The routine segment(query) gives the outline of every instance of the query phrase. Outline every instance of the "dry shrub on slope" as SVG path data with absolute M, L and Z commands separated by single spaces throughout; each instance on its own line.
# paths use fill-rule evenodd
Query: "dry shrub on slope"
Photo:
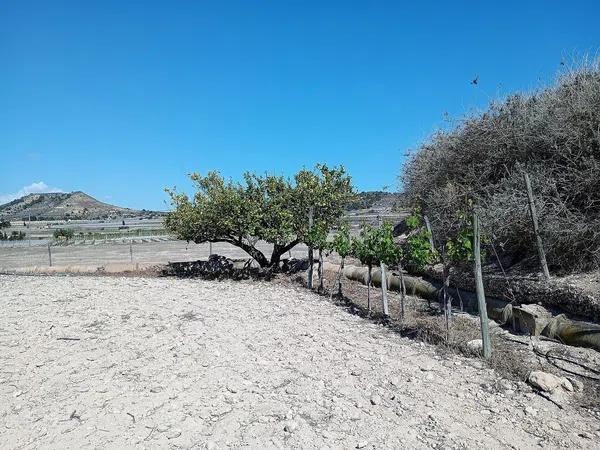
M 553 86 L 528 95 L 516 94 L 501 102 L 492 103 L 485 113 L 464 119 L 454 130 L 437 132 L 404 165 L 402 178 L 407 200 L 413 204 L 420 204 L 431 220 L 435 233 L 441 240 L 450 235 L 460 213 L 468 210 L 471 202 L 480 207 L 486 233 L 498 247 L 515 261 L 535 262 L 536 251 L 523 178 L 523 169 L 530 174 L 549 264 L 554 271 L 568 272 L 598 268 L 600 264 L 600 66 L 586 63 L 561 75 Z

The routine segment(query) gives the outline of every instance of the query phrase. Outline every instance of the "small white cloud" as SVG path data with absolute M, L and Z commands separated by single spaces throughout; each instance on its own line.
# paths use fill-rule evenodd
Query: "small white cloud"
M 27 186 L 25 186 L 18 191 L 14 193 L 0 194 L 0 204 L 4 204 L 27 195 L 37 193 L 64 192 L 62 189 L 48 186 L 45 182 L 41 181 L 39 182 L 35 182 Z

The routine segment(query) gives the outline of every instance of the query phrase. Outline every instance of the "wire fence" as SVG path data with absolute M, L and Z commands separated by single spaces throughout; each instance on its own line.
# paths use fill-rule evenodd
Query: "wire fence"
M 53 233 L 58 229 L 74 226 L 70 223 L 48 223 L 40 224 L 23 222 L 23 225 L 14 223 L 12 228 L 24 233 L 24 238 L 20 240 L 0 240 L 0 270 L 7 270 L 39 267 L 86 266 L 103 266 L 111 264 L 132 264 L 136 267 L 206 259 L 213 253 L 234 259 L 251 258 L 248 254 L 239 248 L 227 243 L 196 244 L 178 240 L 164 228 L 148 228 L 143 224 L 124 227 L 121 222 L 107 223 L 92 222 L 75 224 L 73 235 L 67 239 L 63 237 L 55 238 Z M 352 234 L 358 234 L 362 225 L 367 224 L 377 225 L 386 221 L 397 223 L 407 215 L 402 213 L 379 213 L 367 214 L 363 213 L 355 215 L 349 214 L 343 220 L 350 225 Z M 303 245 L 298 245 L 283 257 L 306 258 L 308 249 Z M 273 246 L 265 242 L 259 242 L 256 247 L 266 255 L 270 256 Z
M 0 270 L 6 271 L 29 268 L 87 266 L 99 267 L 114 264 L 130 264 L 137 268 L 174 262 L 192 261 L 206 259 L 213 253 L 234 259 L 250 259 L 249 255 L 239 248 L 227 243 L 210 243 L 196 244 L 178 240 L 169 235 L 156 236 L 124 237 L 108 239 L 97 239 L 75 240 L 71 242 L 54 242 L 47 239 L 44 245 L 41 240 L 29 246 L 26 240 L 0 245 Z M 305 258 L 307 253 L 306 246 L 298 245 L 288 253 L 287 257 Z M 257 245 L 258 249 L 270 255 L 273 245 L 260 241 Z

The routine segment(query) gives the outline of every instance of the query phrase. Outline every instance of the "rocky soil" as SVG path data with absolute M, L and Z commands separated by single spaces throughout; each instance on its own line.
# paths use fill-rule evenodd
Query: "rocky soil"
M 600 422 L 567 405 L 564 410 L 534 393 L 527 385 L 503 379 L 476 359 L 437 355 L 434 347 L 403 338 L 381 326 L 370 323 L 301 288 L 258 282 L 217 282 L 155 278 L 0 276 L 0 446 L 4 448 L 315 448 L 592 448 L 600 442 Z

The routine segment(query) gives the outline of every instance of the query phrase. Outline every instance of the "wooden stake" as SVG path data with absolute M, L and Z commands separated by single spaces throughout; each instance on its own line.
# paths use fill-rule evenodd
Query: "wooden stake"
M 530 180 L 529 176 L 527 172 L 523 172 L 525 182 L 527 191 L 529 206 L 533 227 L 534 232 L 536 239 L 537 246 L 539 257 L 540 262 L 543 273 L 546 280 L 550 279 L 549 269 L 548 268 L 544 249 L 542 239 L 539 231 L 538 220 L 534 199 Z
M 49 264 L 50 268 L 52 266 L 52 262 L 51 247 L 49 241 L 48 243 L 48 250 Z
M 132 264 L 133 260 L 133 256 L 132 245 L 132 241 L 130 238 L 130 244 L 129 248 L 130 252 L 130 261 Z
M 313 286 L 313 250 L 312 246 L 308 246 L 308 257 L 309 263 L 308 272 L 307 287 L 312 290 Z M 309 227 L 308 226 L 309 233 L 312 229 L 313 223 L 314 207 L 311 206 L 309 209 L 308 217 Z
M 380 264 L 381 272 L 381 279 L 382 299 L 382 303 L 384 316 L 387 317 L 389 316 L 388 302 L 387 289 L 387 281 L 386 266 L 382 261 Z
M 477 213 L 474 211 L 473 218 L 473 226 L 474 240 L 473 244 L 474 254 L 474 272 L 476 284 L 476 292 L 478 303 L 482 336 L 484 358 L 489 360 L 491 357 L 491 345 L 486 302 L 482 276 L 480 244 L 480 234 L 479 219 Z
M 435 252 L 435 247 L 433 238 L 432 229 L 429 220 L 427 216 L 423 216 L 423 217 L 429 237 L 429 240 L 432 252 Z
M 324 270 L 323 265 L 323 260 L 322 249 L 319 249 L 319 263 L 318 267 L 319 287 L 317 291 L 322 292 L 324 288 L 323 271 Z
M 367 301 L 367 306 L 368 312 L 370 315 L 371 309 L 371 303 L 370 292 L 372 276 L 372 266 L 370 265 L 369 264 L 368 269 L 367 292 L 368 296 Z
M 345 257 L 342 257 L 338 274 L 338 294 L 341 298 L 342 296 L 342 279 L 345 261 Z
M 401 262 L 399 262 L 398 265 L 399 274 L 400 278 L 401 290 L 401 320 L 405 319 L 404 318 L 405 312 L 405 303 L 406 291 L 406 287 L 403 274 L 403 270 Z
M 444 262 L 443 271 L 443 285 L 442 292 L 443 290 L 442 308 L 444 313 L 446 328 L 447 333 L 449 333 L 449 326 L 451 318 L 451 310 L 452 306 L 451 297 L 449 294 L 450 273 L 448 265 Z

